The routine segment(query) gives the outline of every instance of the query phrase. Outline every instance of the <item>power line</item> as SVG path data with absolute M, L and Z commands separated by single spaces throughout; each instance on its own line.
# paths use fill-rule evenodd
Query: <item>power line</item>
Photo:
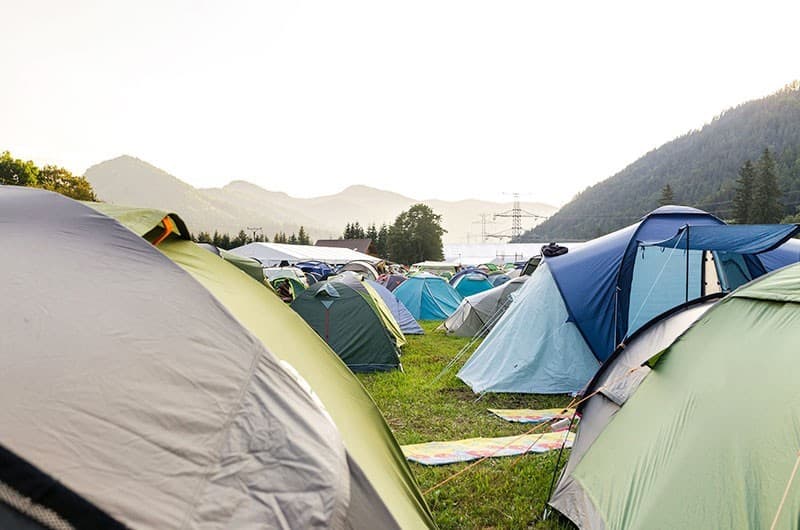
M 499 217 L 506 218 L 510 217 L 512 220 L 511 234 L 510 236 L 513 240 L 519 237 L 523 234 L 522 221 L 522 217 L 531 218 L 547 219 L 547 217 L 523 210 L 520 203 L 520 193 L 516 192 L 511 194 L 514 198 L 512 209 L 493 214 L 493 220 Z M 493 237 L 510 237 L 498 234 L 491 235 Z

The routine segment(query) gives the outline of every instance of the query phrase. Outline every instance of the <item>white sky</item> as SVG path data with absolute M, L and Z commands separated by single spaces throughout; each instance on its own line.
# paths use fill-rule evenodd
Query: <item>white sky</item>
M 333 193 L 351 184 L 367 184 L 420 198 L 509 200 L 502 192 L 524 192 L 523 199 L 561 204 L 588 185 L 608 177 L 654 147 L 703 124 L 728 107 L 772 93 L 800 75 L 797 33 L 800 2 L 682 2 L 438 1 L 364 2 L 101 0 L 0 0 L 0 149 L 41 164 L 55 162 L 81 174 L 91 164 L 126 153 L 142 158 L 199 187 L 218 186 L 239 178 L 300 197 Z

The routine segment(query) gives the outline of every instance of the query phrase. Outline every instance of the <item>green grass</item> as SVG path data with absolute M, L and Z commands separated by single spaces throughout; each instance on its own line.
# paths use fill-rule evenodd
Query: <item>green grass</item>
M 506 436 L 525 433 L 532 425 L 508 423 L 488 413 L 487 408 L 552 408 L 566 406 L 570 401 L 569 396 L 518 394 L 485 394 L 480 400 L 454 375 L 468 357 L 469 353 L 446 375 L 434 382 L 435 377 L 470 339 L 451 337 L 436 329 L 438 322 L 422 322 L 426 336 L 408 336 L 402 359 L 404 371 L 368 374 L 358 374 L 360 379 L 376 401 L 400 444 L 452 440 L 482 436 L 489 437 Z M 426 494 L 426 499 L 441 529 L 495 528 L 500 529 L 573 529 L 567 520 L 553 513 L 545 522 L 541 518 L 558 454 L 555 450 L 544 454 L 488 459 L 441 487 Z M 411 463 L 421 491 L 425 491 L 467 466 L 463 464 L 430 467 Z

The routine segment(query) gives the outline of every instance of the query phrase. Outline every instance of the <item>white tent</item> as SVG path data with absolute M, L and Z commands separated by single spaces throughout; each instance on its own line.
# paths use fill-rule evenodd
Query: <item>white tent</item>
M 265 266 L 278 266 L 283 260 L 293 264 L 303 261 L 321 261 L 333 265 L 341 265 L 356 260 L 366 261 L 373 264 L 381 260 L 378 258 L 346 248 L 327 247 L 307 245 L 294 245 L 288 244 L 255 242 L 231 250 L 232 253 L 245 257 L 256 258 Z

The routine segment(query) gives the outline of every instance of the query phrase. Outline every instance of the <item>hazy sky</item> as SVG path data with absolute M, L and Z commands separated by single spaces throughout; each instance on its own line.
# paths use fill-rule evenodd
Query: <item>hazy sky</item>
M 797 35 L 800 2 L 671 1 L 667 2 L 439 1 L 365 2 L 104 0 L 0 0 L 0 148 L 40 163 L 58 163 L 80 174 L 91 164 L 125 153 L 142 158 L 197 186 L 217 186 L 238 178 L 298 196 L 326 194 L 360 182 L 416 197 L 503 199 L 502 192 L 523 191 L 525 199 L 561 204 L 588 185 L 608 177 L 653 148 L 704 123 L 726 108 L 773 92 L 800 75 Z

